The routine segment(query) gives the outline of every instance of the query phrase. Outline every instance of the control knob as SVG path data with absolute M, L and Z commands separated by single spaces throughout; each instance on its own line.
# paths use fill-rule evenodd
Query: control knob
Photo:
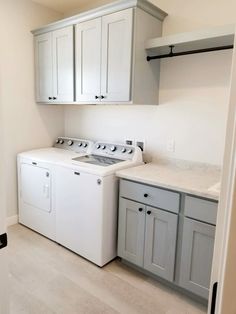
M 56 144 L 59 144 L 60 140 L 58 138 L 56 141 Z
M 102 150 L 105 150 L 106 148 L 105 144 L 104 146 L 103 144 L 101 147 Z
M 61 144 L 65 143 L 63 142 L 65 141 L 61 139 L 59 142 Z
M 128 151 L 128 154 L 132 154 L 133 152 L 132 148 L 131 150 L 130 148 Z
M 97 144 L 96 148 L 99 149 L 101 147 L 100 144 Z
M 87 147 L 87 143 L 84 143 L 83 146 L 85 149 Z
M 78 147 L 81 147 L 82 146 L 82 142 L 79 142 L 78 145 Z
M 122 153 L 124 153 L 126 152 L 126 148 L 124 148 L 126 147 L 122 148 L 121 152 L 122 150 Z
M 116 151 L 116 146 L 111 146 L 110 150 L 113 152 Z
M 73 145 L 73 141 L 71 140 L 70 140 L 67 142 L 68 146 L 72 146 Z

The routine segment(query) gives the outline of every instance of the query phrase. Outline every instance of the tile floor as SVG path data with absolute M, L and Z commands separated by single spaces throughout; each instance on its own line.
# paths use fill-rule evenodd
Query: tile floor
M 154 280 L 116 261 L 112 262 L 102 269 L 85 260 L 77 255 L 34 232 L 20 225 L 16 225 L 9 228 L 9 247 L 11 294 L 11 314 L 104 314 L 109 313 L 136 314 L 140 313 L 147 314 L 197 314 L 206 313 L 206 308 L 196 303 L 182 295 L 173 291 Z

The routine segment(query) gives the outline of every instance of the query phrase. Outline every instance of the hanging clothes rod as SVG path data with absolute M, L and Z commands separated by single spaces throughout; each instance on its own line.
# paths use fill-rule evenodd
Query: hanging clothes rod
M 181 52 L 176 52 L 178 53 L 173 52 L 173 50 L 175 46 L 173 45 L 169 46 L 170 50 L 169 54 L 158 55 L 156 56 L 147 56 L 147 61 L 151 61 L 151 60 L 168 58 L 173 57 L 188 55 L 202 53 L 216 51 L 232 49 L 235 47 L 232 45 L 223 46 L 217 47 L 207 48 L 203 49 L 193 50 Z

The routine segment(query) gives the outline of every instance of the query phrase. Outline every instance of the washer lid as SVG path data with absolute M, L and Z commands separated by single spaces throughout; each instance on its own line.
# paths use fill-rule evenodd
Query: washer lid
M 124 160 L 108 157 L 101 156 L 95 155 L 88 155 L 81 157 L 73 158 L 74 161 L 77 161 L 89 164 L 92 164 L 100 166 L 105 167 L 117 164 L 117 163 L 124 162 Z

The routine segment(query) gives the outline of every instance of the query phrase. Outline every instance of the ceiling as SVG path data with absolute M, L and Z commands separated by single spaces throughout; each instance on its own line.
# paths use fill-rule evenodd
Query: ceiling
M 50 8 L 54 10 L 63 14 L 74 13 L 76 13 L 80 11 L 85 9 L 89 9 L 97 6 L 111 2 L 113 1 L 111 0 L 34 0 L 32 1 L 42 5 Z

